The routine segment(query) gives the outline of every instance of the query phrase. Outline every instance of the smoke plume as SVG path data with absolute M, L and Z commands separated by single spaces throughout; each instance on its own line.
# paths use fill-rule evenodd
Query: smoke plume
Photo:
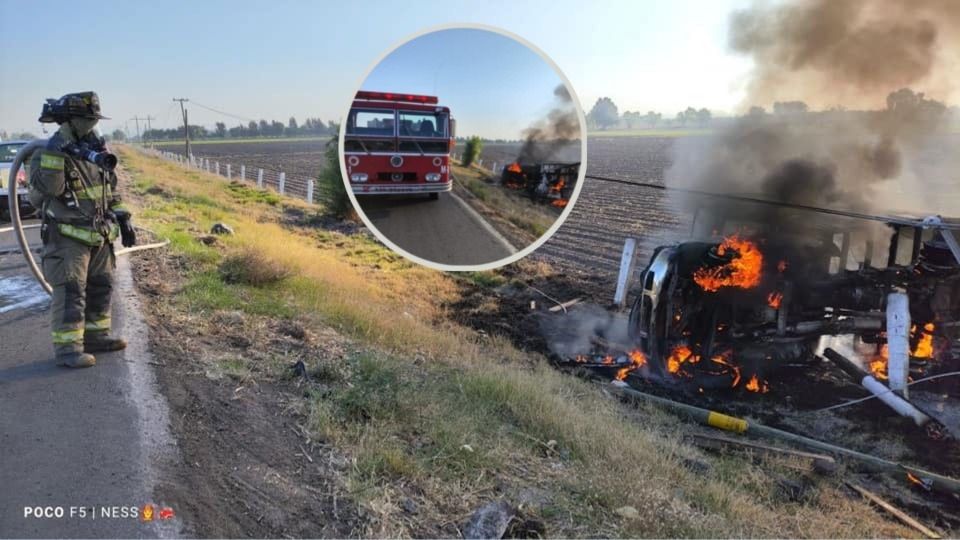
M 566 154 L 574 141 L 580 137 L 580 124 L 572 99 L 566 87 L 561 83 L 553 90 L 556 104 L 546 117 L 523 131 L 524 143 L 516 160 L 520 164 L 532 164 L 553 161 L 564 161 L 559 157 Z
M 673 166 L 667 171 L 667 184 L 713 192 L 743 194 L 786 203 L 887 214 L 900 212 L 922 214 L 947 212 L 960 198 L 942 198 L 944 190 L 956 193 L 957 139 L 945 135 L 943 127 L 948 116 L 945 104 L 907 87 L 930 89 L 939 97 L 946 95 L 960 83 L 960 73 L 948 66 L 960 49 L 960 3 L 949 0 L 864 2 L 847 0 L 815 0 L 756 7 L 734 13 L 730 25 L 730 44 L 735 51 L 751 56 L 755 63 L 744 108 L 753 106 L 751 114 L 718 125 L 712 137 L 680 139 L 675 145 Z M 755 208 L 718 203 L 717 209 L 771 226 L 783 222 L 783 212 L 771 207 Z M 773 114 L 760 111 L 772 107 Z

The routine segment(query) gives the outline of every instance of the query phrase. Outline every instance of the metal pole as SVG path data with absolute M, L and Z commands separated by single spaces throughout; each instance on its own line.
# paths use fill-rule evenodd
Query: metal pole
M 672 410 L 697 422 L 717 428 L 743 434 L 752 434 L 790 441 L 816 449 L 840 455 L 859 461 L 878 471 L 899 474 L 902 480 L 909 473 L 928 482 L 932 489 L 949 494 L 960 494 L 960 480 L 873 456 L 760 424 L 751 423 L 746 420 L 640 392 L 629 387 L 621 381 L 614 381 L 613 386 L 622 395 L 650 402 Z

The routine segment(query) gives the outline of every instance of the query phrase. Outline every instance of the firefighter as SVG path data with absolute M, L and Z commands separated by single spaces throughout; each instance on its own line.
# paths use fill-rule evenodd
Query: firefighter
M 115 258 L 112 243 L 121 233 L 123 246 L 134 246 L 136 238 L 129 211 L 124 207 L 117 190 L 116 157 L 107 151 L 103 140 L 93 129 L 102 118 L 98 95 L 92 91 L 64 95 L 60 100 L 46 100 L 39 122 L 59 124 L 59 129 L 48 141 L 45 147 L 34 152 L 30 160 L 29 198 L 42 215 L 41 237 L 43 241 L 42 272 L 52 288 L 51 317 L 52 339 L 58 364 L 70 367 L 91 367 L 97 360 L 91 353 L 121 350 L 127 346 L 125 340 L 111 336 L 111 311 L 110 306 Z

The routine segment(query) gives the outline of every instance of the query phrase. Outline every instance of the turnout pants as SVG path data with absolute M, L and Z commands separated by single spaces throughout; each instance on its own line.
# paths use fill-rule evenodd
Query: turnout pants
M 60 235 L 55 226 L 50 229 L 49 237 L 44 245 L 42 267 L 45 278 L 52 287 L 51 319 L 52 341 L 57 355 L 83 352 L 84 339 L 91 341 L 108 334 L 111 326 L 111 313 L 110 306 L 115 259 L 112 244 L 106 241 L 99 247 L 92 247 Z

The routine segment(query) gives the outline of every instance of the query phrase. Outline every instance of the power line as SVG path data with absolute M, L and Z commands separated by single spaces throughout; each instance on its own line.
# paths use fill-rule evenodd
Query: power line
M 744 196 L 673 187 L 657 184 L 642 182 L 636 182 L 617 178 L 605 177 L 587 174 L 585 178 L 602 181 L 666 191 L 672 191 L 707 197 L 720 198 L 742 202 L 774 206 L 866 220 L 913 227 L 928 227 L 922 220 L 898 217 L 880 216 L 849 211 L 823 208 L 807 205 L 783 202 Z M 945 223 L 936 224 L 943 229 L 960 229 L 960 223 Z
M 191 102 L 195 105 L 205 109 L 219 114 L 248 122 L 252 121 L 256 122 L 256 120 L 238 115 L 233 114 L 210 107 L 199 103 L 195 101 Z

